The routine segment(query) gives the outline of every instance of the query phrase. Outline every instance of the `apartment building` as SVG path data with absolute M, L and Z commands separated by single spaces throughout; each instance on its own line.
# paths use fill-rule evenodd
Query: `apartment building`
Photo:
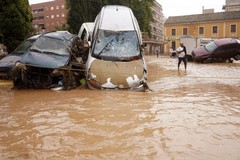
M 50 31 L 58 29 L 56 28 L 61 28 L 62 25 L 66 23 L 67 15 L 68 11 L 66 7 L 65 0 L 55 0 L 51 1 L 42 3 L 34 4 L 30 5 L 31 9 L 33 18 L 32 25 L 35 30 L 35 34 L 38 34 L 44 31 Z
M 162 11 L 162 6 L 156 1 L 154 1 L 152 8 L 153 21 L 150 23 L 151 33 L 149 36 L 148 33 L 142 33 L 143 38 L 143 42 L 145 45 L 145 54 L 156 54 L 157 49 L 159 53 L 163 53 L 164 35 L 164 17 Z
M 228 10 L 224 12 L 215 12 L 217 13 L 203 11 L 203 14 L 191 15 L 181 16 L 177 16 L 169 17 L 166 21 L 164 25 L 165 25 L 165 50 L 168 51 L 170 47 L 175 48 L 179 45 L 180 41 L 180 37 L 189 36 L 195 38 L 210 38 L 214 39 L 225 38 L 240 38 L 240 10 L 236 10 L 237 3 L 229 3 L 230 1 L 232 2 L 235 0 L 226 0 L 227 4 L 223 7 L 228 9 Z M 239 0 L 235 1 L 238 2 Z M 234 8 L 230 8 L 233 7 L 234 5 Z

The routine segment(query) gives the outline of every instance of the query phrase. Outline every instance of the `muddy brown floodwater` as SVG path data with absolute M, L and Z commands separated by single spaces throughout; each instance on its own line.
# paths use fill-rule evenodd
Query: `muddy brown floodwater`
M 153 91 L 143 92 L 121 91 L 96 91 L 85 89 L 76 89 L 68 91 L 36 90 L 12 90 L 10 81 L 0 81 L 0 160 L 23 160 L 27 159 L 32 160 L 240 160 L 240 63 L 220 63 L 200 64 L 188 62 L 188 70 L 185 75 L 182 63 L 180 73 L 177 72 L 177 61 L 168 57 L 160 57 L 146 56 L 149 72 L 149 78 L 148 83 Z

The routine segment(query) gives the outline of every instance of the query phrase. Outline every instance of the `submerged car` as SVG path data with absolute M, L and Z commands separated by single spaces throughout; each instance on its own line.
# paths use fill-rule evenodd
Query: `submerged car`
M 66 31 L 58 31 L 52 32 L 45 33 L 39 36 L 35 43 L 30 47 L 28 51 L 22 54 L 18 55 L 18 59 L 15 63 L 11 71 L 14 88 L 55 88 L 59 87 L 62 89 L 70 89 L 76 87 L 80 85 L 80 81 L 84 76 L 84 65 L 81 61 L 81 53 L 78 46 L 79 42 L 79 39 L 77 35 L 74 35 Z
M 232 58 L 235 60 L 240 60 L 240 40 L 232 38 L 225 38 L 221 39 L 217 39 L 203 46 L 198 47 L 192 51 L 192 56 L 195 61 L 200 62 L 219 61 L 228 61 L 232 62 Z
M 20 59 L 21 55 L 28 51 L 29 49 L 39 36 L 40 35 L 35 35 L 23 41 L 14 51 L 7 55 L 2 59 L 0 61 L 0 78 L 3 79 L 11 79 L 11 70 L 15 64 Z
M 132 12 L 130 8 L 123 6 L 112 5 L 108 5 L 103 7 L 100 12 L 97 16 L 94 23 L 94 27 L 92 35 L 92 39 L 88 57 L 86 64 L 86 78 L 88 87 L 92 89 L 111 89 L 130 90 L 145 91 L 147 84 L 147 68 L 146 63 L 144 59 L 141 47 L 142 43 L 141 34 L 138 23 Z

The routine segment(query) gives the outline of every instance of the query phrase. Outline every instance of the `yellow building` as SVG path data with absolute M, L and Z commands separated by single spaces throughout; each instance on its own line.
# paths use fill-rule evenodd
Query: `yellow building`
M 168 51 L 171 46 L 174 50 L 175 49 L 179 46 L 180 41 L 180 37 L 182 37 L 188 35 L 194 38 L 210 38 L 214 39 L 230 37 L 235 38 L 240 38 L 240 11 L 230 11 L 232 12 L 227 12 L 209 13 L 193 15 L 180 16 L 176 16 L 170 17 L 166 20 L 165 25 L 165 52 L 169 52 Z

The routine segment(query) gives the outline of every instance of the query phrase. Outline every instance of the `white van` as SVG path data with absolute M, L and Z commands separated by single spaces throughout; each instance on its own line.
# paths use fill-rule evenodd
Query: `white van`
M 86 63 L 86 76 L 88 87 L 92 89 L 121 89 L 130 90 L 145 91 L 147 84 L 147 67 L 143 55 L 141 47 L 142 43 L 141 34 L 138 23 L 131 9 L 125 6 L 109 5 L 102 8 L 100 12 L 96 18 L 94 23 L 94 27 L 92 35 L 91 44 L 89 51 L 88 59 Z
M 87 63 L 86 62 L 88 58 L 89 52 L 89 46 L 92 40 L 92 36 L 94 27 L 94 22 L 86 22 L 82 24 L 79 31 L 78 36 L 80 39 L 80 43 L 82 58 L 83 63 Z

